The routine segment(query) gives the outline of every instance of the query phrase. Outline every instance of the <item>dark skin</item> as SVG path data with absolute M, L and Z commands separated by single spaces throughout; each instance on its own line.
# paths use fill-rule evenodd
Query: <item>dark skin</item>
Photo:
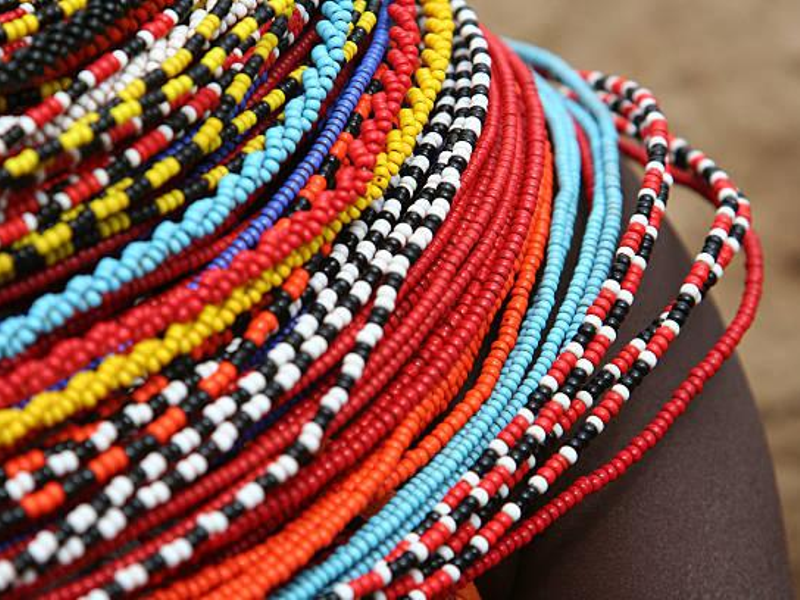
M 529 545 L 476 582 L 483 598 L 496 599 L 560 599 L 715 598 L 794 599 L 782 521 L 771 462 L 758 412 L 737 355 L 718 372 L 654 451 L 619 480 L 585 500 Z M 699 361 L 723 331 L 722 319 L 710 300 L 694 311 L 689 323 L 663 361 L 636 392 L 620 417 L 583 456 L 568 480 L 591 471 L 624 447 L 656 413 L 695 363 Z M 658 313 L 677 289 L 689 266 L 689 256 L 668 224 L 663 229 L 636 304 L 618 339 L 629 340 Z M 627 170 L 624 178 L 627 201 L 635 196 L 636 178 Z

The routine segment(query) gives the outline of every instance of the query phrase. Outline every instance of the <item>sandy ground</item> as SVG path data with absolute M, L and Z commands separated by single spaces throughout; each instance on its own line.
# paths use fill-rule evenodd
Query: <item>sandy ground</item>
M 553 50 L 578 67 L 623 74 L 645 84 L 656 92 L 675 132 L 687 138 L 731 172 L 753 202 L 756 225 L 764 238 L 768 269 L 765 296 L 760 317 L 740 351 L 758 401 L 774 460 L 784 511 L 796 586 L 800 590 L 800 404 L 797 397 L 800 383 L 796 354 L 800 353 L 800 325 L 795 312 L 800 306 L 800 205 L 795 194 L 800 187 L 800 4 L 799 0 L 679 0 L 671 2 L 624 0 L 601 2 L 590 0 L 471 0 L 482 20 L 496 32 L 525 40 Z M 690 247 L 696 248 L 709 220 L 706 207 L 687 195 L 679 195 L 670 207 L 671 218 Z M 725 314 L 730 315 L 738 299 L 740 272 L 726 278 L 713 295 Z

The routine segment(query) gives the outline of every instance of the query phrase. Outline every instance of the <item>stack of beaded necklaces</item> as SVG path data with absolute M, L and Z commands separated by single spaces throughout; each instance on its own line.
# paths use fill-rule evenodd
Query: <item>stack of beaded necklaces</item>
M 497 40 L 459 0 L 0 0 L 0 534 L 0 593 L 5 598 L 239 598 L 442 597 L 471 582 L 624 474 L 654 448 L 735 348 L 754 318 L 761 292 L 762 258 L 747 199 L 713 161 L 674 134 L 652 93 L 632 80 L 574 69 L 543 49 Z M 563 482 L 587 449 L 620 416 L 741 249 L 748 273 L 739 309 L 726 331 L 638 436 L 590 475 Z M 707 235 L 680 287 L 634 339 L 616 339 L 643 283 L 674 183 L 693 187 L 716 208 Z M 633 215 L 623 223 L 620 151 L 644 166 Z

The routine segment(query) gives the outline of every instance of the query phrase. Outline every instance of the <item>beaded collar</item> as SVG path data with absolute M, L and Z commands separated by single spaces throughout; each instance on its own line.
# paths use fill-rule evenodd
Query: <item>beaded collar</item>
M 463 0 L 190 0 L 9 2 L 0 6 L 0 297 L 0 448 L 0 590 L 9 597 L 114 598 L 143 593 L 163 597 L 440 597 L 482 574 L 627 471 L 663 437 L 739 342 L 759 305 L 763 260 L 748 201 L 716 163 L 672 134 L 653 94 L 632 80 L 574 69 L 547 51 L 493 37 Z M 623 411 L 742 247 L 748 274 L 741 306 L 725 334 L 637 437 L 609 462 L 553 495 L 552 489 Z M 717 207 L 708 233 L 682 284 L 660 314 L 626 344 L 616 339 L 647 273 L 673 182 L 693 186 Z M 623 228 L 619 148 L 645 167 L 633 214 Z M 581 202 L 588 205 L 586 225 L 576 225 Z

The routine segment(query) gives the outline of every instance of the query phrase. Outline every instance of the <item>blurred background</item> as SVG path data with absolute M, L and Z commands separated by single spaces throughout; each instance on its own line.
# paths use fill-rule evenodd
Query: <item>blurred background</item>
M 469 0 L 481 18 L 495 33 L 515 37 L 555 51 L 576 67 L 621 74 L 639 81 L 654 91 L 671 124 L 672 131 L 699 147 L 731 174 L 753 202 L 754 221 L 764 240 L 768 278 L 759 318 L 739 350 L 760 409 L 774 461 L 782 501 L 796 589 L 800 589 L 800 383 L 800 314 L 800 222 L 800 134 L 800 0 L 675 0 L 668 2 L 570 0 Z M 678 193 L 670 205 L 670 219 L 690 248 L 698 248 L 709 221 L 709 206 L 687 194 Z M 712 295 L 726 317 L 732 314 L 742 279 L 740 269 L 733 268 Z

